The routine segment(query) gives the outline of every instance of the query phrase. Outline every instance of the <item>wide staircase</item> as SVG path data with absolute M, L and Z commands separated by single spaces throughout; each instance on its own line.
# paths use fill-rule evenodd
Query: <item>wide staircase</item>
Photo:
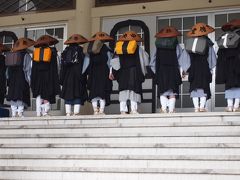
M 169 115 L 157 114 L 123 115 L 89 116 L 69 117 L 28 118 L 18 119 L 0 119 L 0 180 L 240 180 L 240 113 L 177 113 Z

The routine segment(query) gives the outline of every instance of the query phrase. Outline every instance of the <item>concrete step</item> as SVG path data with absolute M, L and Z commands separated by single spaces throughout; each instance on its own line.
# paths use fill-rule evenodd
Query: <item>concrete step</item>
M 53 172 L 49 171 L 45 172 L 43 170 L 33 171 L 28 171 L 27 166 L 24 170 L 12 171 L 11 170 L 7 171 L 0 171 L 1 180 L 74 180 L 100 180 L 104 179 L 121 180 L 125 179 L 138 180 L 157 180 L 161 179 L 180 180 L 216 180 L 238 180 L 240 176 L 238 175 L 230 175 L 208 174 L 190 174 L 182 173 L 184 174 L 176 173 L 172 173 L 164 171 L 163 173 L 109 173 L 103 172 L 105 173 L 99 172 L 94 173 L 90 172 L 68 172 L 64 171 L 60 172 Z M 207 169 L 206 172 L 210 172 Z
M 45 138 L 37 138 L 39 137 L 32 138 L 26 137 L 16 138 L 0 138 L 0 144 L 41 144 L 68 143 L 78 143 L 76 144 L 83 143 L 81 144 L 94 143 L 106 144 L 113 143 L 134 143 L 139 144 L 156 143 L 154 144 L 163 143 L 221 143 L 236 143 L 240 142 L 240 137 L 200 137 L 194 136 L 196 137 L 116 137 L 111 137 L 103 138 L 99 137 L 93 138 L 69 138 L 65 137 Z
M 218 128 L 213 128 L 212 131 L 210 130 L 206 132 L 205 131 L 195 132 L 196 131 L 185 132 L 184 129 L 180 132 L 170 131 L 163 132 L 159 130 L 159 131 L 154 132 L 150 130 L 149 131 L 151 132 L 140 132 L 142 131 L 135 132 L 131 132 L 133 131 L 122 133 L 124 132 L 108 133 L 110 132 L 104 133 L 105 132 L 99 133 L 92 132 L 88 133 L 76 133 L 69 131 L 64 133 L 60 133 L 56 131 L 54 132 L 55 133 L 49 132 L 50 134 L 42 132 L 39 134 L 38 130 L 34 132 L 25 134 L 27 132 L 14 132 L 10 133 L 6 132 L 4 134 L 0 134 L 0 138 L 105 138 L 132 137 L 239 137 L 240 135 L 240 129 L 237 128 L 233 130 L 229 129 L 226 129 L 226 132 L 219 131 Z
M 72 124 L 67 123 L 65 124 L 47 124 L 49 125 L 44 124 L 28 125 L 26 121 L 26 125 L 2 125 L 0 126 L 0 130 L 13 129 L 74 129 L 95 128 L 122 128 L 143 127 L 193 127 L 220 126 L 240 126 L 240 121 L 213 121 L 209 120 L 211 121 L 202 121 L 182 122 L 173 122 L 169 121 L 161 122 L 158 121 L 154 122 L 151 121 L 147 122 L 134 122 L 128 123 L 124 122 L 120 123 L 109 123 L 95 124 L 79 124 L 79 122 L 77 122 L 73 121 Z
M 31 160 L 36 160 L 40 159 L 45 160 L 182 160 L 209 161 L 240 161 L 240 156 L 236 155 L 215 155 L 217 156 L 211 155 L 67 155 L 61 154 L 63 155 L 51 154 L 4 154 L 0 154 L 0 159 L 6 159 L 11 160 L 16 159 L 20 160 L 21 159 L 26 160 L 30 159 Z
M 103 143 L 84 143 L 86 144 L 80 143 L 69 143 L 65 142 L 67 143 L 56 143 L 48 144 L 44 143 L 32 144 L 17 144 L 19 143 L 11 144 L 0 144 L 1 149 L 2 148 L 226 148 L 240 148 L 240 143 Z
M 72 134 L 81 132 L 82 133 L 87 134 L 91 136 L 97 134 L 101 137 L 101 134 L 108 135 L 115 135 L 119 134 L 123 135 L 140 134 L 176 134 L 181 133 L 185 134 L 189 133 L 189 134 L 193 133 L 197 134 L 198 133 L 219 133 L 217 132 L 226 133 L 238 133 L 240 136 L 240 126 L 220 126 L 217 128 L 214 126 L 201 127 L 203 126 L 199 127 L 153 127 L 149 128 L 145 127 L 131 127 L 127 128 L 123 127 L 113 128 L 83 128 L 79 129 L 75 128 L 71 129 L 38 129 L 37 132 L 39 134 Z M 0 129 L 0 133 L 1 135 L 8 134 L 35 134 L 37 130 L 33 129 Z
M 41 117 L 36 117 L 14 118 L 0 118 L 0 125 L 39 125 L 60 124 L 119 124 L 124 123 L 129 124 L 136 123 L 140 124 L 149 123 L 159 123 L 159 122 L 163 123 L 168 122 L 168 123 L 179 122 L 212 122 L 235 121 L 239 122 L 240 113 L 216 113 L 210 112 L 212 113 L 179 113 L 168 115 L 170 114 L 151 114 L 129 115 L 117 115 L 95 116 L 85 116 L 67 117 L 63 116 Z
M 155 114 L 133 115 L 119 116 L 121 115 L 65 117 L 54 117 L 40 118 L 30 117 L 21 119 L 7 118 L 0 120 L 0 180 L 71 180 L 75 179 L 90 180 L 110 179 L 117 180 L 129 179 L 138 180 L 157 180 L 161 179 L 178 180 L 232 180 L 240 179 L 240 113 L 177 113 L 172 115 L 166 114 Z
M 159 174 L 157 173 L 166 174 L 193 174 L 224 175 L 240 175 L 240 169 L 206 169 L 208 168 L 202 169 L 192 169 L 176 168 L 178 169 L 170 168 L 116 168 L 112 168 L 98 167 L 100 168 L 92 167 L 38 167 L 18 166 L 0 166 L 0 171 L 24 171 L 45 172 L 77 172 L 77 173 L 81 172 L 86 173 L 84 172 L 99 173 L 137 173 L 141 174 L 150 173 L 154 173 Z
M 162 155 L 160 156 L 167 155 L 184 155 L 182 156 L 189 155 L 195 155 L 224 156 L 240 155 L 240 148 L 185 148 L 63 148 L 52 148 L 48 147 L 50 148 L 0 148 L 0 154 L 4 155 L 13 154 L 30 154 L 35 155 L 39 154 L 60 155 L 87 155 L 85 156 L 92 155 L 121 155 L 125 156 L 132 155 Z

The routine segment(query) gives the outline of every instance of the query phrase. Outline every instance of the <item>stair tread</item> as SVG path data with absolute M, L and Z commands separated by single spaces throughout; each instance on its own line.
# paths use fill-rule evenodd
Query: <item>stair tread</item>
M 48 172 L 89 172 L 110 173 L 164 173 L 185 174 L 213 174 L 218 175 L 216 174 L 223 175 L 240 175 L 240 168 L 238 169 L 194 169 L 174 168 L 110 168 L 90 167 L 39 167 L 19 166 L 0 166 L 0 172 L 3 171 L 34 171 L 43 172 L 41 171 Z

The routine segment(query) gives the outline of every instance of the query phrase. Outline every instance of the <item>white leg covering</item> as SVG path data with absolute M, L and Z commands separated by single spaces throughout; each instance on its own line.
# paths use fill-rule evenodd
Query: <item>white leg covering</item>
M 65 104 L 65 106 L 66 116 L 70 116 L 72 112 L 71 111 L 71 105 L 69 104 Z
M 11 101 L 11 105 L 12 117 L 16 117 L 17 113 L 17 108 L 18 110 L 17 103 L 18 102 Z
M 137 113 L 137 110 L 138 106 L 137 102 L 133 101 L 131 101 L 131 112 L 136 113 Z
M 93 106 L 94 115 L 97 115 L 98 113 L 98 98 L 94 98 L 93 100 L 92 98 L 92 108 Z
M 80 113 L 80 109 L 81 105 L 79 104 L 75 104 L 74 107 L 74 115 L 78 115 Z
M 105 99 L 101 99 L 99 100 L 100 102 L 100 109 L 104 109 L 106 104 L 106 103 Z
M 104 111 L 106 103 L 105 99 L 101 99 L 99 100 L 100 102 L 100 107 L 99 112 L 100 114 L 104 114 Z
M 169 101 L 169 113 L 173 113 L 175 109 L 176 98 L 170 98 Z
M 234 104 L 234 109 L 238 109 L 239 107 L 240 99 L 238 98 L 236 98 Z
M 17 112 L 18 110 L 18 115 L 19 117 L 23 117 L 24 107 L 24 103 L 21 101 L 17 101 L 18 108 Z
M 91 103 L 92 102 L 93 109 L 97 109 L 98 107 L 97 106 L 98 100 L 99 99 L 96 98 L 92 99 Z
M 41 105 L 42 105 L 42 101 L 41 96 L 37 96 L 36 101 L 36 112 L 38 117 L 40 117 L 42 112 Z
M 233 110 L 233 104 L 234 100 L 232 99 L 227 99 L 227 109 L 226 107 L 225 111 L 230 112 L 234 111 Z M 234 109 L 235 109 L 235 108 L 234 107 Z
M 121 101 L 120 104 L 120 112 L 127 112 L 128 110 L 126 101 Z
M 50 103 L 49 102 L 44 104 L 43 105 L 43 114 L 44 116 L 48 115 L 48 113 L 50 109 Z
M 231 108 L 233 107 L 233 99 L 227 99 L 227 106 Z
M 200 108 L 199 107 L 199 98 L 198 97 L 194 97 L 192 99 L 195 110 L 196 109 Z
M 165 112 L 167 111 L 168 99 L 166 96 L 160 96 L 160 100 L 161 106 L 162 111 Z
M 206 97 L 201 97 L 200 100 L 200 108 L 203 109 L 205 108 L 206 102 Z

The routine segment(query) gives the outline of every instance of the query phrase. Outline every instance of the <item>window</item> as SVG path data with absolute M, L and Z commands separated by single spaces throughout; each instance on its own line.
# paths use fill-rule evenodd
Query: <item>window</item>
M 40 36 L 45 35 L 49 35 L 59 40 L 59 43 L 55 45 L 58 51 L 63 51 L 64 43 L 63 45 L 64 37 L 64 26 L 56 26 L 54 27 L 48 27 L 32 28 L 28 28 L 26 31 L 28 39 L 29 38 L 34 39 L 32 40 L 37 40 Z
M 224 32 L 222 31 L 221 27 L 226 23 L 234 19 L 240 19 L 240 12 L 235 12 L 231 13 L 223 13 L 215 14 L 215 40 L 219 39 Z M 223 85 L 217 85 L 216 83 L 215 88 L 215 107 L 226 107 L 227 105 L 225 98 L 225 86 Z
M 121 36 L 127 31 L 135 31 L 143 40 L 144 38 L 144 33 L 141 27 L 137 26 L 132 26 L 131 25 L 124 27 L 119 29 L 119 30 L 115 36 L 115 39 L 118 40 L 120 36 Z M 138 45 L 142 47 L 144 50 L 144 42 L 139 42 Z
M 109 44 L 112 49 L 114 49 L 114 47 L 115 43 L 119 38 L 121 35 L 127 31 L 135 31 L 143 40 L 143 42 L 139 42 L 139 45 L 143 48 L 149 53 L 150 53 L 150 42 L 149 37 L 150 35 L 149 30 L 145 23 L 143 21 L 135 20 L 126 20 L 128 21 L 123 21 L 116 24 L 115 25 L 111 31 L 110 34 L 111 37 L 114 37 L 115 41 L 115 42 L 110 42 L 110 44 Z
M 235 19 L 240 19 L 240 11 L 238 10 L 231 11 L 217 12 L 208 13 L 208 15 L 197 14 L 179 16 L 163 17 L 158 17 L 157 20 L 157 31 L 158 31 L 164 27 L 169 25 L 174 26 L 181 32 L 183 36 L 178 37 L 179 42 L 183 45 L 184 41 L 186 38 L 186 34 L 195 23 L 201 22 L 206 23 L 211 25 L 215 28 L 215 32 L 210 34 L 210 36 L 209 36 L 212 40 L 214 42 L 221 36 L 223 32 L 221 29 L 222 25 L 223 25 L 229 21 Z M 225 86 L 223 85 L 216 85 L 215 82 L 215 70 L 213 73 L 213 82 L 210 87 L 212 93 L 212 97 L 210 101 L 211 107 L 213 109 L 208 109 L 211 110 L 215 110 L 219 108 L 219 110 L 226 106 L 225 93 Z M 176 107 L 179 108 L 190 108 L 194 107 L 189 96 L 189 85 L 187 78 L 183 80 L 183 84 L 181 85 L 180 90 L 179 98 L 176 103 Z M 217 47 L 216 50 L 217 52 Z
M 221 26 L 228 22 L 229 21 L 230 21 L 234 19 L 240 19 L 240 13 L 226 13 L 228 14 L 224 13 L 226 14 L 216 14 L 215 17 L 215 40 L 216 40 L 220 37 L 223 32 L 221 29 Z
M 118 39 L 122 35 L 127 31 L 135 31 L 143 40 L 143 42 L 139 42 L 139 46 L 141 46 L 147 52 L 150 54 L 150 42 L 149 38 L 150 36 L 149 29 L 146 24 L 142 21 L 138 20 L 125 20 L 127 21 L 123 21 L 116 24 L 115 25 L 111 31 L 110 34 L 111 37 L 114 37 L 115 41 L 115 42 L 110 42 L 109 45 L 111 49 L 114 49 L 115 43 Z M 151 103 L 152 107 L 152 112 L 155 112 L 155 92 L 154 83 L 152 83 L 152 79 L 151 78 L 147 76 L 146 78 L 147 78 L 143 84 L 143 103 Z M 118 87 L 116 83 L 114 83 L 113 88 L 113 92 L 111 98 L 112 99 L 113 99 L 112 103 L 120 103 L 116 100 L 118 99 L 117 93 L 118 95 L 118 90 L 117 92 Z
M 33 11 L 52 11 L 69 9 L 73 9 L 75 8 L 76 0 L 44 0 L 46 1 L 40 0 L 1 0 L 0 12 L 1 16 L 3 14 L 9 15 L 26 12 Z
M 10 48 L 12 48 L 14 43 L 15 42 L 16 42 L 18 38 L 17 37 L 15 33 L 10 31 L 4 31 L 0 32 L 0 43 L 4 44 L 5 45 Z
M 166 26 L 173 26 L 179 30 L 180 33 L 181 31 L 182 36 L 179 36 L 178 39 L 179 43 L 182 45 L 186 38 L 186 33 L 190 30 L 193 25 L 197 23 L 202 22 L 207 24 L 208 22 L 208 16 L 202 15 L 204 16 L 198 15 L 200 16 L 184 16 L 180 17 L 164 18 L 159 18 L 158 20 L 158 24 L 157 28 L 158 32 L 163 28 Z
M 179 43 L 183 45 L 185 40 L 187 36 L 186 35 L 189 30 L 190 32 L 191 27 L 197 23 L 202 22 L 208 24 L 208 16 L 206 15 L 192 15 L 188 16 L 180 16 L 167 18 L 163 17 L 159 17 L 157 23 L 157 30 L 158 32 L 163 28 L 167 26 L 173 26 L 179 30 L 180 33 L 181 31 L 182 36 L 179 36 L 178 39 Z M 189 88 L 190 84 L 187 79 L 184 79 L 182 84 L 180 87 L 179 99 L 177 99 L 176 104 L 176 108 L 189 108 L 193 107 L 193 105 L 190 97 Z

